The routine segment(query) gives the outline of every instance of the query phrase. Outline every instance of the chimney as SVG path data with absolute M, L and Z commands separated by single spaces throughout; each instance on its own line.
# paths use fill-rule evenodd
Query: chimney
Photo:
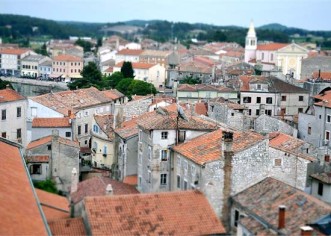
M 313 228 L 309 226 L 302 226 L 301 228 L 300 226 L 301 232 L 301 236 L 311 236 L 313 231 Z
M 106 188 L 106 195 L 113 195 L 113 189 L 111 184 L 108 184 Z
M 318 75 L 318 79 L 322 78 L 321 77 L 321 70 L 319 69 Z
M 71 182 L 71 191 L 69 192 L 73 193 L 77 191 L 78 185 L 78 174 L 76 168 L 74 168 L 72 169 Z
M 282 229 L 285 228 L 285 218 L 286 206 L 282 205 L 280 205 L 279 208 L 278 224 L 278 229 Z
M 232 172 L 232 158 L 234 154 L 232 150 L 233 138 L 233 132 L 223 131 L 222 132 L 222 150 L 221 150 L 223 161 L 224 159 L 224 168 L 223 166 L 224 173 L 224 177 L 223 198 L 223 203 L 222 214 L 221 219 L 222 217 L 222 222 L 228 232 L 230 229 L 230 219 L 231 205 L 230 198 L 232 187 L 232 183 L 231 185 L 232 179 L 231 180 Z
M 173 83 L 173 95 L 176 99 L 177 100 L 178 100 L 177 95 L 178 80 L 176 78 Z
M 325 154 L 324 159 L 325 163 L 331 162 L 330 161 L 330 155 L 329 154 Z
M 68 116 L 70 119 L 72 112 L 71 110 L 68 110 Z

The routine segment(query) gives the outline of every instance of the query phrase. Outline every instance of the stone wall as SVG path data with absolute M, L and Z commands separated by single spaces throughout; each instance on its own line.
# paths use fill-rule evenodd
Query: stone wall
M 301 74 L 301 78 L 303 79 L 307 78 L 311 78 L 312 73 L 316 71 L 319 71 L 319 68 L 322 72 L 325 71 L 331 71 L 331 57 L 329 56 L 316 56 L 318 57 L 314 57 L 303 59 L 302 61 Z
M 129 120 L 142 114 L 148 111 L 148 108 L 149 106 L 152 102 L 152 97 L 148 97 L 150 98 L 140 99 L 135 101 L 131 101 L 121 106 L 123 107 L 120 109 L 123 115 L 124 119 L 125 120 Z
M 294 137 L 297 137 L 297 133 L 298 133 L 297 129 L 296 129 L 288 124 L 276 118 L 268 116 L 269 115 L 262 115 L 257 118 L 256 117 L 254 128 L 256 132 L 261 133 L 280 132 L 290 135 Z

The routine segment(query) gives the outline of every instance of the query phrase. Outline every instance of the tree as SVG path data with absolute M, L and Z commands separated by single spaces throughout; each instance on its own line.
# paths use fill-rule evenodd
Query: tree
M 104 81 L 103 86 L 106 87 L 115 88 L 120 81 L 124 78 L 122 73 L 120 72 L 114 72 L 113 74 L 109 76 L 104 78 L 103 81 Z
M 180 80 L 180 84 L 201 84 L 201 80 L 197 78 L 195 78 L 191 76 L 186 76 L 184 79 Z
M 122 79 L 116 86 L 116 89 L 122 93 L 128 96 L 130 94 L 129 89 L 128 89 L 131 83 L 132 80 L 133 82 L 133 79 L 131 78 L 126 78 Z
M 69 84 L 68 85 L 69 89 L 74 90 L 78 88 L 88 88 L 92 86 L 97 87 L 95 88 L 101 89 L 103 88 L 102 83 L 102 75 L 97 66 L 94 62 L 89 62 L 88 65 L 84 66 L 83 70 L 82 70 L 81 74 L 83 78 L 75 80 L 75 81 Z
M 7 85 L 9 85 L 9 87 L 13 89 L 12 84 L 11 86 L 10 82 L 6 81 L 4 81 L 0 79 L 0 89 L 4 89 L 8 86 Z
M 157 91 L 153 84 L 145 82 L 146 81 L 137 80 L 133 80 L 130 85 L 128 89 L 130 94 L 128 95 L 141 95 L 156 94 L 157 92 Z
M 52 180 L 48 179 L 48 180 L 36 182 L 34 182 L 34 187 L 51 193 L 56 193 L 57 195 L 58 191 L 55 184 Z
M 93 44 L 89 42 L 81 39 L 80 38 L 75 42 L 75 46 L 76 45 L 83 47 L 85 53 L 86 52 L 90 52 L 93 45 L 91 45 Z
M 35 52 L 42 55 L 47 56 L 49 56 L 47 51 L 47 47 L 45 43 L 41 46 L 41 48 L 36 49 Z
M 122 73 L 124 78 L 134 78 L 134 71 L 132 67 L 132 63 L 131 62 L 127 62 L 125 60 L 121 68 L 121 73 Z

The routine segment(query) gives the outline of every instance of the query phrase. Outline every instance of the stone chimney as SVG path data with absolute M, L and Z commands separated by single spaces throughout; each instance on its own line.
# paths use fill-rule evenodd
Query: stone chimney
M 108 196 L 109 195 L 113 195 L 113 189 L 111 184 L 108 184 L 106 188 L 106 195 Z
M 280 229 L 280 230 L 285 228 L 285 222 L 286 224 L 285 220 L 286 206 L 282 205 L 279 206 L 278 222 L 278 229 Z
M 233 141 L 233 132 L 226 131 L 222 131 L 222 141 L 221 145 L 222 151 L 222 155 L 221 159 L 225 160 L 224 161 L 224 180 L 223 197 L 222 218 L 221 216 L 222 222 L 227 231 L 231 230 L 230 229 L 230 218 L 231 204 L 230 199 L 232 187 L 231 183 L 232 169 L 232 158 L 234 154 L 232 149 Z
M 301 232 L 301 236 L 311 236 L 313 231 L 313 228 L 309 226 L 302 226 L 301 228 L 300 226 Z
M 78 174 L 76 168 L 74 168 L 72 169 L 71 182 L 71 191 L 69 192 L 73 193 L 77 191 L 78 185 Z
M 173 89 L 172 87 L 173 91 L 173 95 L 176 99 L 176 101 L 178 101 L 177 94 L 178 81 L 176 78 L 173 83 Z

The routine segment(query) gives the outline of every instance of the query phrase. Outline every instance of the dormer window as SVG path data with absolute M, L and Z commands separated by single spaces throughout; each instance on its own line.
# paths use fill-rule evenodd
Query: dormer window
M 261 84 L 257 84 L 256 87 L 257 90 L 262 90 L 262 85 Z

